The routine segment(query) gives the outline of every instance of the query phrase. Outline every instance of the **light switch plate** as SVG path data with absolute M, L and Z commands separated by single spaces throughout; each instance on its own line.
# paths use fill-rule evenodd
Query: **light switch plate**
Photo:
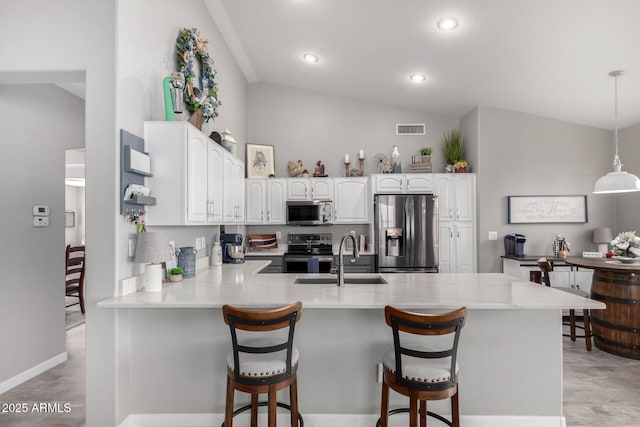
M 488 234 L 488 240 L 493 241 L 497 240 L 497 231 L 489 231 Z
M 34 216 L 33 219 L 33 226 L 36 227 L 45 227 L 49 226 L 49 217 L 43 216 Z

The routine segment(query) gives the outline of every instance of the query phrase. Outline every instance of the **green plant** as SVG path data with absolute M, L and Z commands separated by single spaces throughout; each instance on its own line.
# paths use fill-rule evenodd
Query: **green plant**
M 443 135 L 443 153 L 447 164 L 453 164 L 462 159 L 463 154 L 464 156 L 464 147 L 463 140 L 460 130 L 454 129 Z
M 180 275 L 184 273 L 184 271 L 182 268 L 178 267 L 172 267 L 168 272 L 169 275 Z
M 426 156 L 431 155 L 431 147 L 425 147 L 420 149 L 420 153 L 422 156 Z
M 271 173 L 267 176 L 270 178 L 275 177 L 275 174 L 273 173 Z

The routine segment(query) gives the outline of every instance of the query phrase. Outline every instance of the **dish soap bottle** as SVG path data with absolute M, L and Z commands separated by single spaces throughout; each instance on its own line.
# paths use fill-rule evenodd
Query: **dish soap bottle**
M 392 172 L 393 173 L 401 173 L 401 159 L 397 144 L 393 146 L 393 151 L 391 156 Z
M 218 235 L 215 240 L 214 245 L 212 249 L 212 265 L 214 266 L 218 266 L 222 265 L 222 249 L 220 244 L 219 235 Z

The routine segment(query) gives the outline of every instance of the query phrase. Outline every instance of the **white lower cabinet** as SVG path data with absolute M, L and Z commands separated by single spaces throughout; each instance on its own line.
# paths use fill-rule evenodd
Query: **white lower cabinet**
M 439 240 L 440 248 L 439 271 L 442 273 L 472 273 L 476 271 L 475 252 L 475 237 L 473 231 L 473 225 L 470 223 L 445 223 L 440 223 L 440 231 Z
M 285 210 L 287 191 L 287 180 L 275 178 L 260 178 L 256 179 L 246 179 L 246 224 L 285 224 L 286 220 Z
M 334 224 L 349 224 L 368 223 L 370 218 L 369 213 L 371 201 L 369 190 L 369 182 L 368 178 L 334 178 L 334 191 L 335 195 L 334 202 Z
M 588 269 L 581 269 L 577 267 L 568 265 L 563 262 L 553 262 L 554 271 L 550 272 L 550 281 L 552 287 L 571 287 L 583 290 L 590 294 L 593 271 Z M 536 260 L 518 260 L 503 258 L 502 262 L 503 266 L 503 273 L 519 279 L 525 281 L 530 281 L 530 272 L 534 271 L 539 272 Z

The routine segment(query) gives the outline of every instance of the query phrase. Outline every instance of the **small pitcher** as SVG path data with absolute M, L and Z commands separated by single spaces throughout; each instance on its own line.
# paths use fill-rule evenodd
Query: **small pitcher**
M 182 268 L 184 272 L 183 274 L 183 278 L 191 278 L 195 277 L 195 257 L 198 251 L 191 247 L 182 247 L 176 251 L 178 262 L 178 267 Z

